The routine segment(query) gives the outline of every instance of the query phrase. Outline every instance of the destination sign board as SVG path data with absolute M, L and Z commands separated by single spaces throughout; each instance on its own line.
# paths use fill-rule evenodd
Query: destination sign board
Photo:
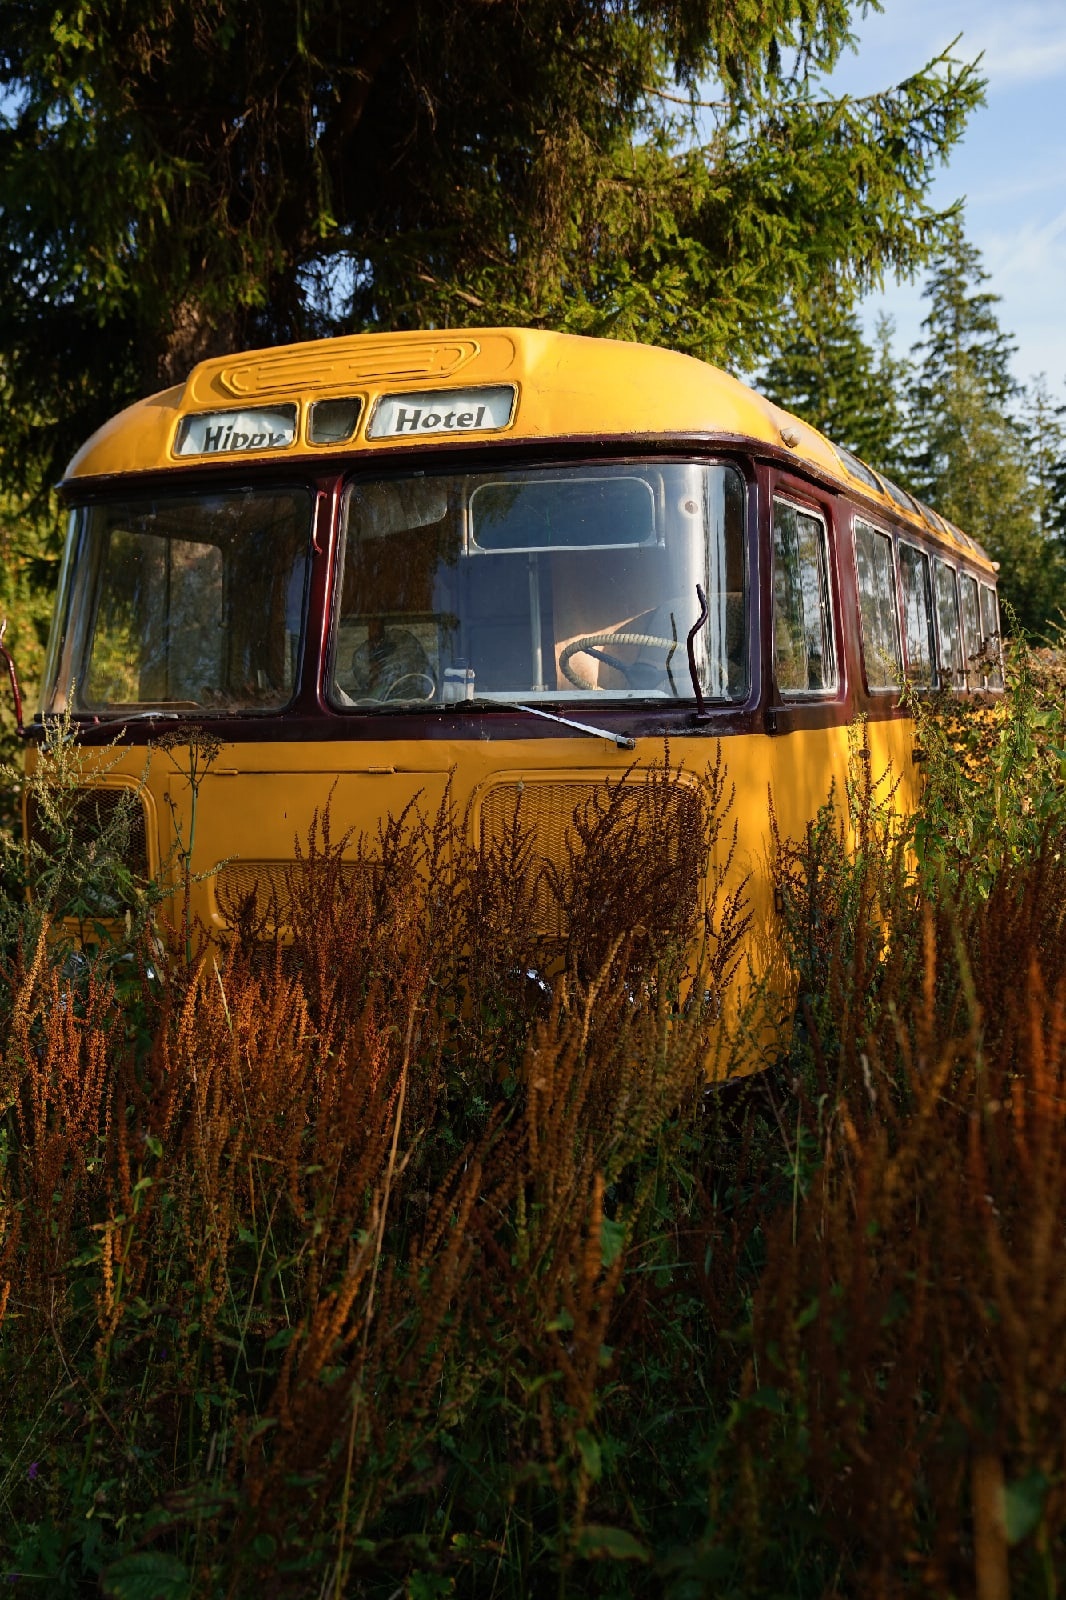
M 377 401 L 366 436 L 371 439 L 452 435 L 499 430 L 508 426 L 513 417 L 516 395 L 515 385 L 411 392 L 383 396 Z
M 292 444 L 296 438 L 297 410 L 295 405 L 271 406 L 209 412 L 184 417 L 180 424 L 175 444 L 175 454 L 180 457 L 242 454 L 255 451 L 283 449 Z

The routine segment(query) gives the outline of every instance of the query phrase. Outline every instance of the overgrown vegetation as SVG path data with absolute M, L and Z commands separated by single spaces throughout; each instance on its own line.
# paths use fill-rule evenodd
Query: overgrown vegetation
M 776 854 L 783 932 L 798 982 L 798 1027 L 777 1072 L 744 1092 L 707 1093 L 703 1067 L 747 915 L 743 891 L 719 889 L 706 914 L 685 887 L 711 845 L 727 871 L 730 788 L 722 766 L 711 772 L 683 851 L 648 852 L 687 781 L 665 761 L 642 791 L 610 786 L 576 819 L 569 867 L 549 886 L 565 908 L 565 941 L 549 952 L 533 936 L 544 885 L 521 818 L 482 855 L 462 851 L 455 817 L 403 818 L 351 855 L 321 817 L 286 888 L 286 904 L 235 906 L 233 943 L 165 961 L 132 914 L 126 950 L 72 964 L 36 909 L 10 899 L 0 988 L 5 1038 L 0 1095 L 0 1479 L 2 1568 L 30 1594 L 140 1596 L 738 1595 L 1056 1594 L 1066 1574 L 1066 1297 L 1060 1265 L 1066 1188 L 1066 832 L 1061 783 L 1062 690 L 1038 661 L 1018 653 L 1007 700 L 959 712 L 919 708 L 928 784 L 924 817 L 902 828 L 857 729 L 849 793 Z M 605 902 L 619 881 L 628 885 L 626 925 Z

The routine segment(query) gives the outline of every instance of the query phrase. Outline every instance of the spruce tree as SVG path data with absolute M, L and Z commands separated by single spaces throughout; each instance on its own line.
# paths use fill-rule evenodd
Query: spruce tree
M 196 359 L 228 350 L 359 329 L 518 323 L 657 341 L 738 366 L 762 358 L 790 297 L 803 313 L 809 288 L 834 281 L 846 297 L 889 274 L 914 272 L 935 250 L 944 216 L 928 200 L 929 183 L 982 94 L 974 69 L 945 57 L 863 100 L 826 92 L 823 76 L 849 45 L 856 0 L 502 0 L 312 0 L 269 6 L 258 0 L 185 0 L 161 7 L 152 0 L 9 0 L 0 32 L 0 380 L 15 397 L 0 444 L 0 480 L 60 470 L 69 447 L 129 397 L 183 379 Z
M 911 352 L 917 378 L 912 391 L 910 421 L 913 444 L 910 480 L 920 495 L 980 542 L 1001 565 L 1000 592 L 1024 630 L 1041 634 L 1066 595 L 1066 574 L 1058 545 L 1047 538 L 1038 510 L 1024 428 L 1016 413 L 1022 398 L 1009 366 L 1015 348 L 998 323 L 998 297 L 984 287 L 988 280 L 977 251 L 957 224 L 951 229 L 947 248 L 935 264 L 925 291 L 929 310 L 923 322 L 924 337 Z
M 845 446 L 872 466 L 897 477 L 900 468 L 903 425 L 900 404 L 905 364 L 893 355 L 891 345 L 893 326 L 890 319 L 882 318 L 878 325 L 876 350 L 866 342 L 857 312 L 839 294 L 818 294 L 806 319 L 795 318 L 791 334 L 769 361 L 758 382 L 773 400 L 822 431 L 835 443 Z
M 1034 509 L 1044 536 L 1053 540 L 1066 557 L 1066 403 L 1056 402 L 1050 391 L 1045 373 L 1040 374 L 1026 387 L 1022 412 L 1022 421 L 1029 457 L 1034 496 Z
M 1058 541 L 1066 557 L 1066 447 L 1054 462 L 1051 471 L 1051 499 L 1048 516 L 1048 529 Z M 1059 417 L 1066 419 L 1066 407 L 1059 407 Z
M 1060 475 L 1066 455 L 1066 407 L 1056 403 L 1050 391 L 1046 374 L 1040 373 L 1020 392 L 1019 425 L 1027 456 L 1033 514 L 1037 528 L 1045 538 L 1059 537 L 1062 511 Z

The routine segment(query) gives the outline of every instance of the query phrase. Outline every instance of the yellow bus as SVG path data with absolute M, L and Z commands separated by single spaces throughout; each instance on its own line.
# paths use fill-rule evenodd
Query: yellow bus
M 145 874 L 174 872 L 176 835 L 189 790 L 157 741 L 176 730 L 209 727 L 225 744 L 199 786 L 192 909 L 208 931 L 225 938 L 231 907 L 251 890 L 282 897 L 299 838 L 331 795 L 334 831 L 370 832 L 413 802 L 432 812 L 447 788 L 477 840 L 500 828 L 521 793 L 528 823 L 549 854 L 589 787 L 661 760 L 665 740 L 685 771 L 706 772 L 720 746 L 736 794 L 737 872 L 750 874 L 756 939 L 772 932 L 767 792 L 785 832 L 800 833 L 846 765 L 848 724 L 866 717 L 874 761 L 898 775 L 901 805 L 913 802 L 916 779 L 902 685 L 974 689 L 999 680 L 995 566 L 972 540 L 849 453 L 719 369 L 663 349 L 521 328 L 351 336 L 203 361 L 183 384 L 135 404 L 102 427 L 73 458 L 62 486 L 70 524 L 35 736 L 58 714 L 70 717 L 87 757 L 87 828 L 104 801 L 132 788 L 139 804 L 133 866 Z M 92 780 L 92 752 L 115 744 L 104 775 Z

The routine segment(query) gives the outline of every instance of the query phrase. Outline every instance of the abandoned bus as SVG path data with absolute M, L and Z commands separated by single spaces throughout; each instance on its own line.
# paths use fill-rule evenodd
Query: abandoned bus
M 723 372 L 665 349 L 522 329 L 350 336 L 204 361 L 183 384 L 132 406 L 100 429 L 73 459 L 62 487 L 71 515 L 36 736 L 48 718 L 69 714 L 87 753 L 87 819 L 125 788 L 140 806 L 134 866 L 146 875 L 171 872 L 187 788 L 156 746 L 167 730 L 210 725 L 225 746 L 198 789 L 193 913 L 223 938 L 231 906 L 250 891 L 282 895 L 299 837 L 330 796 L 334 831 L 370 832 L 413 802 L 432 812 L 447 788 L 478 838 L 502 826 L 521 792 L 528 822 L 547 852 L 588 787 L 670 757 L 691 773 L 708 767 L 720 746 L 736 794 L 737 872 L 749 872 L 756 927 L 772 923 L 767 792 L 784 832 L 799 833 L 846 769 L 848 724 L 866 717 L 874 762 L 893 769 L 906 805 L 916 784 L 902 686 L 984 688 L 1000 675 L 995 568 L 975 542 L 856 458 Z

